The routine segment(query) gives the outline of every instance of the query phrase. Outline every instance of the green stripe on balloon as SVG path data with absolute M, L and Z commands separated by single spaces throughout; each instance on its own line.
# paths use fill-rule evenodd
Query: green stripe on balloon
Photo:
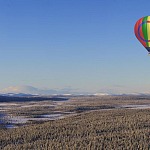
M 145 18 L 144 16 L 142 23 L 143 21 L 142 28 L 142 29 L 145 41 L 146 40 L 148 40 L 147 27 L 147 22 L 146 24 L 148 17 L 147 15 Z M 148 46 L 148 42 L 146 42 L 147 48 Z M 144 22 L 145 22 L 145 23 L 144 24 Z

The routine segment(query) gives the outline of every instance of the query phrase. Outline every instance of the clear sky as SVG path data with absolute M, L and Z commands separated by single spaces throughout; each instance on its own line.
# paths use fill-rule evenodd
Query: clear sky
M 76 89 L 80 91 L 95 92 L 127 93 L 134 92 L 150 92 L 150 59 L 145 48 L 139 43 L 135 36 L 133 31 L 135 22 L 140 18 L 144 16 L 150 15 L 150 0 L 141 0 L 0 0 L 0 90 L 9 86 L 28 85 L 40 88 L 59 89 L 67 88 Z

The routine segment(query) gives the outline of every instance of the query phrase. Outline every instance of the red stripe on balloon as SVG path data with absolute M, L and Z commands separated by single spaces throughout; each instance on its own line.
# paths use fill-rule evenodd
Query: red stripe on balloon
M 146 46 L 146 42 L 142 40 L 139 36 L 138 30 L 139 26 L 142 22 L 143 18 L 142 18 L 138 20 L 135 25 L 134 31 L 137 38 L 141 43 L 145 48 Z M 140 35 L 144 40 L 144 36 L 142 31 L 142 27 L 141 25 L 140 31 Z
M 134 30 L 136 36 L 139 41 L 140 39 L 140 38 L 138 34 L 138 32 L 139 20 L 138 20 L 135 25 Z
M 140 21 L 137 21 L 134 28 L 134 32 L 137 38 L 139 39 L 138 36 L 138 22 Z

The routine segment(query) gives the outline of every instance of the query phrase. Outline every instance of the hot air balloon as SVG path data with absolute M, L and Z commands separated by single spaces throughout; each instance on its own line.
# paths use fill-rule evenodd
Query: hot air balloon
M 150 55 L 150 16 L 145 16 L 147 17 L 140 18 L 136 23 L 134 29 L 135 34 L 137 38 L 141 43 L 147 50 L 149 53 Z

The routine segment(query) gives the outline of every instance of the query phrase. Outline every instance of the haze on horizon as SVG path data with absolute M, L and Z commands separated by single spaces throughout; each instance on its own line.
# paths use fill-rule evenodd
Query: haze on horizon
M 149 15 L 149 7 L 150 1 L 146 0 L 144 6 L 142 0 L 131 0 L 121 1 L 117 0 L 95 1 L 88 0 L 84 1 L 76 0 L 77 1 L 69 0 L 46 1 L 36 0 L 29 1 L 25 0 L 10 0 L 8 1 L 0 1 L 0 42 L 0 66 L 1 70 L 0 79 L 0 91 L 13 87 L 26 85 L 41 89 L 67 89 L 73 91 L 95 93 L 128 93 L 139 92 L 150 93 L 150 82 L 149 78 L 150 72 L 149 66 L 150 62 L 150 57 L 147 56 L 147 52 L 137 40 L 133 30 L 135 22 L 141 17 Z

